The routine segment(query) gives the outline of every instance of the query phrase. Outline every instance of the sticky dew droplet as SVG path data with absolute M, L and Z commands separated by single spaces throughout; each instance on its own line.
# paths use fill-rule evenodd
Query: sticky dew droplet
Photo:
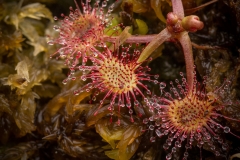
M 149 130 L 154 130 L 155 126 L 154 128 L 154 125 L 149 125 Z
M 48 45 L 54 45 L 54 41 L 52 40 L 50 40 L 46 43 L 48 43 Z
M 92 99 L 94 101 L 96 101 L 96 96 L 93 96 Z
M 80 91 L 79 93 L 79 90 L 75 90 L 74 93 L 74 95 L 79 95 Z
M 229 133 L 230 132 L 230 128 L 226 126 L 226 127 L 223 128 L 223 129 L 225 133 Z
M 160 90 L 162 90 L 166 87 L 166 83 L 162 82 L 160 82 L 159 87 L 160 85 Z
M 166 160 L 170 160 L 172 158 L 172 154 L 171 153 L 167 154 L 166 159 Z
M 102 2 L 102 6 L 103 8 L 107 6 L 107 1 L 106 0 Z
M 147 90 L 147 94 L 150 95 L 151 95 L 151 91 L 149 90 Z
M 156 138 L 155 137 L 151 137 L 150 140 L 150 142 L 155 142 L 156 140 Z
M 135 106 L 138 106 L 140 104 L 138 100 L 135 100 L 134 103 Z
M 149 121 L 148 118 L 144 118 L 143 121 L 144 124 L 148 124 Z
M 66 85 L 68 81 L 68 79 L 65 79 L 61 82 L 65 85 Z

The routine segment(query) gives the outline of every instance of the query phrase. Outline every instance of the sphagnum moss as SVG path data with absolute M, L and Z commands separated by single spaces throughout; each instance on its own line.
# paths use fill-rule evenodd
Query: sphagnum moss
M 14 26 L 22 32 L 26 39 L 18 38 L 15 43 L 11 40 L 15 46 L 10 47 L 2 40 L 1 60 L 0 68 L 4 75 L 13 74 L 17 64 L 22 61 L 24 56 L 34 62 L 34 71 L 30 66 L 31 74 L 37 81 L 33 83 L 42 89 L 41 93 L 36 87 L 33 88 L 41 99 L 35 100 L 34 93 L 28 92 L 29 97 L 24 99 L 18 96 L 13 89 L 9 95 L 3 87 L 8 87 L 9 91 L 13 85 L 5 86 L 0 86 L 2 107 L 1 114 L 1 127 L 4 133 L 1 139 L 1 143 L 7 143 L 4 148 L 16 140 L 10 136 L 14 132 L 17 137 L 19 132 L 28 129 L 26 137 L 20 140 L 33 140 L 37 142 L 19 144 L 0 155 L 0 159 L 6 159 L 10 157 L 19 158 L 33 158 L 54 159 L 78 157 L 84 159 L 106 159 L 103 147 L 106 143 L 101 140 L 101 133 L 105 131 L 116 129 L 114 133 L 105 135 L 106 139 L 113 141 L 119 148 L 112 148 L 106 155 L 120 159 L 134 159 L 139 156 L 143 159 L 146 152 L 146 141 L 141 142 L 142 137 L 146 138 L 150 135 L 142 133 L 141 129 L 146 127 L 146 122 L 150 120 L 149 130 L 154 130 L 157 136 L 168 135 L 164 148 L 168 150 L 167 159 L 181 155 L 185 158 L 191 159 L 189 155 L 191 147 L 198 146 L 219 155 L 229 150 L 233 151 L 232 146 L 227 146 L 228 136 L 226 142 L 221 131 L 234 135 L 235 131 L 230 131 L 231 121 L 235 120 L 229 116 L 238 116 L 237 108 L 227 108 L 229 101 L 219 98 L 220 91 L 227 92 L 224 85 L 230 86 L 227 81 L 223 86 L 211 92 L 206 93 L 204 85 L 197 82 L 192 71 L 194 63 L 191 41 L 192 36 L 198 37 L 206 37 L 196 43 L 214 43 L 224 46 L 229 57 L 234 56 L 233 48 L 239 48 L 234 39 L 228 38 L 240 31 L 227 25 L 216 26 L 216 21 L 220 24 L 229 24 L 229 19 L 233 20 L 229 13 L 225 14 L 227 10 L 210 9 L 210 17 L 206 12 L 202 16 L 206 26 L 202 33 L 192 34 L 190 39 L 187 32 L 194 32 L 203 27 L 203 23 L 195 15 L 185 16 L 181 0 L 172 0 L 173 11 L 166 15 L 166 28 L 160 34 L 152 35 L 133 35 L 124 39 L 117 36 L 104 36 L 104 28 L 111 24 L 113 9 L 120 10 L 119 3 L 124 3 L 123 11 L 133 22 L 127 24 L 134 23 L 136 15 L 148 24 L 149 32 L 153 33 L 155 26 L 151 26 L 153 21 L 158 23 L 154 17 L 148 18 L 153 8 L 157 14 L 158 7 L 162 4 L 157 4 L 158 0 L 152 1 L 131 0 L 117 1 L 96 1 L 86 0 L 74 11 L 71 7 L 69 16 L 63 16 L 63 20 L 53 28 L 59 32 L 59 36 L 48 43 L 60 45 L 60 49 L 55 54 L 45 46 L 45 39 L 43 30 L 46 20 L 38 21 L 43 17 L 52 19 L 51 12 L 38 2 L 24 6 L 28 1 L 20 1 L 19 5 L 9 2 L 0 3 L 0 30 L 10 30 L 10 33 L 15 33 Z M 146 99 L 148 93 L 153 92 L 153 86 L 148 86 L 141 84 L 145 81 L 153 81 L 148 74 L 149 67 L 142 67 L 142 63 L 147 64 L 146 60 L 159 45 L 168 40 L 180 42 L 184 54 L 187 71 L 187 75 L 182 84 L 176 81 L 177 87 L 171 86 L 172 95 L 163 89 L 165 85 L 162 81 L 160 92 L 164 93 L 165 97 Z M 60 84 L 65 70 L 52 60 L 45 59 L 49 54 L 66 59 L 66 64 L 71 73 L 67 78 L 74 80 L 64 86 Z M 135 57 L 134 53 L 135 45 L 127 51 L 120 50 L 128 43 L 149 43 L 148 46 Z M 200 60 L 199 64 L 211 66 L 205 71 L 214 70 L 212 62 Z M 17 85 L 25 84 L 27 79 L 16 79 Z M 73 93 L 77 94 L 83 90 L 88 92 L 79 94 L 85 95 L 80 99 Z M 111 51 L 107 52 L 107 41 L 112 43 Z M 41 125 L 33 123 L 37 116 L 41 121 Z M 31 109 L 31 119 L 23 118 L 30 113 L 26 108 Z M 141 14 L 136 13 L 132 15 L 131 6 L 133 6 L 133 12 L 141 9 Z M 232 2 L 230 8 L 237 8 L 237 2 Z M 0 36 L 5 39 L 8 35 L 1 31 Z M 232 64 L 238 67 L 239 60 L 234 60 Z M 97 104 L 101 97 L 100 92 L 103 96 L 102 100 L 103 104 Z M 78 79 L 79 70 L 85 74 Z M 38 132 L 32 131 L 31 127 L 37 127 Z M 51 111 L 51 115 L 44 117 L 47 111 Z M 87 104 L 90 96 L 92 98 L 91 105 Z M 224 116 L 226 110 L 230 111 L 228 116 Z M 228 66 L 223 69 L 228 70 L 234 66 Z M 130 122 L 131 115 L 136 122 Z M 151 142 L 157 138 L 151 135 Z M 16 67 L 21 71 L 27 71 L 20 67 Z M 203 46 L 205 55 L 209 54 Z M 83 83 L 88 83 L 85 87 L 81 88 Z M 109 121 L 109 117 L 113 117 L 111 124 Z M 137 9 L 134 2 L 139 2 Z M 224 125 L 224 118 L 229 121 Z M 185 149 L 186 153 L 177 152 Z M 154 153 L 149 156 L 154 160 Z M 221 7 L 220 0 L 216 6 Z M 238 69 L 236 69 L 236 79 L 238 76 Z M 52 97 L 54 101 L 46 102 Z M 47 103 L 46 108 L 42 109 L 42 106 Z M 21 115 L 15 120 L 13 116 Z M 89 81 L 78 81 L 82 78 Z M 146 118 L 141 125 L 142 117 Z M 223 21 L 219 22 L 219 17 L 222 17 Z M 142 105 L 144 100 L 148 106 Z M 133 33 L 136 28 L 141 26 L 134 26 Z M 93 89 L 99 92 L 89 92 Z M 152 116 L 154 110 L 158 113 Z M 221 35 L 219 39 L 214 35 Z M 209 46 L 212 49 L 220 48 Z M 114 7 L 109 4 L 114 2 Z M 209 34 L 204 34 L 207 29 Z M 33 86 L 28 86 L 29 91 Z M 138 110 L 142 116 L 138 116 Z M 86 122 L 90 115 L 90 121 Z M 48 2 L 54 4 L 53 0 Z M 192 11 L 200 8 L 196 7 Z M 167 72 L 161 68 L 162 72 Z M 19 112 L 19 108 L 24 112 Z M 121 108 L 123 105 L 128 107 Z M 226 109 L 222 109 L 223 105 Z

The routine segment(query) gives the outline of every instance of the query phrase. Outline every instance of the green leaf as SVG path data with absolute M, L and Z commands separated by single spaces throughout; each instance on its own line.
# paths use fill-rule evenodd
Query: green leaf
M 107 26 L 104 30 L 104 34 L 110 36 L 115 36 L 120 35 L 118 34 L 122 32 L 122 30 L 119 26 L 118 23 L 119 25 L 119 22 L 115 16 L 110 23 L 112 25 Z
M 134 34 L 146 35 L 148 32 L 148 27 L 146 23 L 142 20 L 138 19 L 136 19 L 136 24 L 137 22 L 138 27 L 135 31 L 134 29 Z

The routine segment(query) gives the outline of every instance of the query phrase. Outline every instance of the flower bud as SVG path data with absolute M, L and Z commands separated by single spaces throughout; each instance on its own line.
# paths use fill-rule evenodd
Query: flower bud
M 194 15 L 190 15 L 192 16 L 187 16 L 183 18 L 182 23 L 182 27 L 187 31 L 192 32 L 196 32 L 197 30 L 201 30 L 204 26 L 203 22 L 199 20 L 199 17 Z

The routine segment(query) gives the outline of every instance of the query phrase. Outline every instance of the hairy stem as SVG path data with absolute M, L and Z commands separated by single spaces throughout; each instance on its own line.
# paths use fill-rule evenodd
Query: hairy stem
M 194 62 L 193 57 L 192 46 L 190 38 L 188 34 L 189 33 L 185 31 L 181 33 L 180 34 L 177 38 L 179 41 L 181 43 L 184 54 L 186 66 L 187 84 L 188 82 L 189 91 L 191 92 L 193 88 L 194 76 Z
M 183 19 L 184 17 L 184 11 L 183 7 L 182 0 L 172 0 L 172 4 L 173 12 L 174 13 L 179 17 L 177 18 Z
M 133 35 L 125 40 L 124 42 L 127 43 L 148 43 L 152 41 L 155 37 L 157 34 L 154 34 L 150 35 L 137 35 L 139 36 Z M 115 43 L 117 38 L 118 38 L 118 36 L 114 36 L 108 37 L 110 36 L 105 36 L 103 37 L 104 41 Z

